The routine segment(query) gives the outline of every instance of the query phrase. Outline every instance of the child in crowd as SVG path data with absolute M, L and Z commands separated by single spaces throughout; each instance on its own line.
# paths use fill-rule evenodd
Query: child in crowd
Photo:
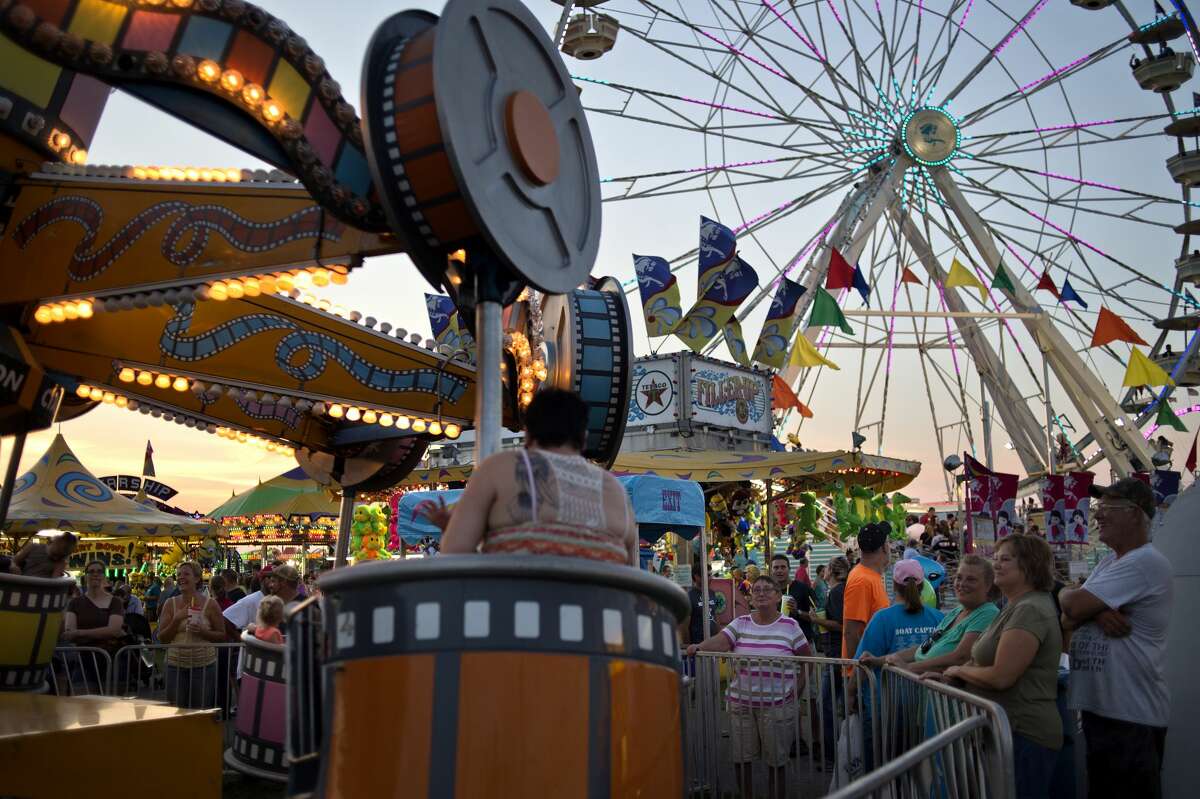
M 258 610 L 257 623 L 253 633 L 257 639 L 270 643 L 281 645 L 285 642 L 279 627 L 283 623 L 284 613 L 284 602 L 277 596 L 268 596 L 263 598 Z

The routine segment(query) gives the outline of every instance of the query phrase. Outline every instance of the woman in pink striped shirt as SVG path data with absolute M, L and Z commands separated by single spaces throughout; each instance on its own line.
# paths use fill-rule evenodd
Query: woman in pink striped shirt
M 803 689 L 803 673 L 795 664 L 779 658 L 811 654 L 810 646 L 796 621 L 781 614 L 781 593 L 773 580 L 764 574 L 754 582 L 751 591 L 752 613 L 734 619 L 726 628 L 699 644 L 688 647 L 689 657 L 697 651 L 728 652 L 744 657 L 733 662 L 734 675 L 727 693 L 730 708 L 733 756 L 744 796 L 753 795 L 752 762 L 760 757 L 768 766 L 768 794 L 773 797 L 784 797 L 786 790 L 785 768 L 797 729 L 797 701 Z

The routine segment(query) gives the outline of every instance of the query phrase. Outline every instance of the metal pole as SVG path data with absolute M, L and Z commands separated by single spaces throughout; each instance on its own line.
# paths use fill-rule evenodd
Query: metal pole
M 989 469 L 993 469 L 992 427 L 990 418 L 991 412 L 990 405 L 981 379 L 982 411 L 982 425 L 984 441 L 984 451 L 986 464 Z
M 709 574 L 707 552 L 706 525 L 701 524 L 700 529 L 700 558 L 702 602 L 703 636 L 705 640 L 712 634 L 709 607 L 710 592 L 709 587 Z
M 1043 379 L 1046 421 L 1047 475 L 1053 475 L 1056 471 L 1056 463 L 1053 442 L 1053 422 L 1054 416 L 1049 391 L 1049 367 L 1047 353 L 1043 350 Z
M 7 515 L 10 505 L 19 466 L 22 455 L 27 433 L 23 430 L 15 435 L 15 437 L 3 487 L 0 491 L 0 531 L 4 528 L 7 521 Z
M 347 565 L 348 551 L 351 535 L 351 530 L 356 492 L 345 488 L 341 498 L 338 536 L 335 548 L 335 568 L 340 568 Z
M 773 486 L 772 481 L 768 479 L 766 482 L 766 504 L 765 511 L 766 519 L 765 524 L 764 561 L 765 565 L 769 567 L 772 554 L 771 542 L 772 540 L 772 504 Z
M 480 300 L 476 308 L 476 322 L 478 353 L 476 404 L 476 463 L 482 462 L 486 457 L 499 451 L 501 439 L 501 372 L 503 340 L 502 308 L 499 302 Z

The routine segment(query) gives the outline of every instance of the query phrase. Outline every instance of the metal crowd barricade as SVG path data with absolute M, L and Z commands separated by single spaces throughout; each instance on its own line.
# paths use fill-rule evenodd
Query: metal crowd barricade
M 88 646 L 60 646 L 55 648 L 47 673 L 49 692 L 58 696 L 106 695 L 109 693 L 109 683 L 112 673 L 113 660 L 109 652 L 103 648 Z
M 324 729 L 323 636 L 320 597 L 312 596 L 287 611 L 285 667 L 287 690 L 286 756 L 289 764 L 289 795 L 303 794 L 315 788 L 319 770 L 321 743 Z
M 783 774 L 787 795 L 824 795 L 837 780 L 846 784 L 880 762 L 885 743 L 881 733 L 887 721 L 878 714 L 860 712 L 877 686 L 874 673 L 855 661 L 815 657 L 762 658 L 724 653 L 697 653 L 692 677 L 684 678 L 684 735 L 686 783 L 690 796 L 768 795 L 769 776 L 760 756 L 751 759 L 749 792 L 744 790 L 735 764 L 743 753 L 733 751 L 737 738 L 732 725 L 739 724 L 744 728 L 764 723 L 754 711 L 767 708 L 773 736 L 786 729 L 784 741 L 768 740 L 769 746 L 782 747 L 789 737 L 793 743 L 787 750 Z M 730 683 L 748 704 L 731 700 Z
M 114 697 L 161 702 L 178 707 L 193 709 L 219 708 L 222 712 L 224 738 L 227 744 L 232 738 L 232 718 L 236 715 L 237 699 L 237 668 L 243 644 L 222 642 L 202 644 L 140 644 L 123 647 L 113 656 L 106 693 Z M 215 648 L 217 657 L 211 667 L 175 668 L 169 662 L 168 656 L 171 651 L 197 650 L 204 648 Z
M 929 798 L 1014 799 L 1012 738 L 1007 716 L 999 706 L 960 689 L 922 679 L 903 670 L 885 666 L 879 681 L 881 704 L 884 709 L 883 762 L 874 769 L 830 795 L 839 799 L 855 797 L 884 797 L 888 799 Z

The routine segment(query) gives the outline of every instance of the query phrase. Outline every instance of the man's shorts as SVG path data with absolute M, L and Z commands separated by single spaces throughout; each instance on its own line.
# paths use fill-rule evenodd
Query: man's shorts
M 730 703 L 732 758 L 734 762 L 745 763 L 760 758 L 770 767 L 777 768 L 785 766 L 789 758 L 796 731 L 797 707 L 793 702 L 764 707 L 754 707 Z

